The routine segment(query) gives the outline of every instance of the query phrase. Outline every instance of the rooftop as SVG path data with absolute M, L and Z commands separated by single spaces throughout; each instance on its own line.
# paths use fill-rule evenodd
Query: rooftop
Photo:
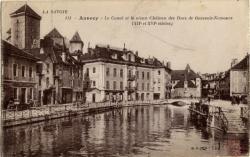
M 26 4 L 24 5 L 9 15 L 12 17 L 24 15 L 30 16 L 35 18 L 39 20 L 41 19 L 41 16 L 36 13 L 31 7 Z

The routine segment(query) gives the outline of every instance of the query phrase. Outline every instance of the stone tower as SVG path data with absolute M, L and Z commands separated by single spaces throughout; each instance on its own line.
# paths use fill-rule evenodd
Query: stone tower
M 12 44 L 16 46 L 21 49 L 25 49 L 27 50 L 33 48 L 39 47 L 40 42 L 40 24 L 41 16 L 40 16 L 26 4 L 14 12 L 10 14 L 11 20 L 11 40 Z
M 70 41 L 70 51 L 71 53 L 78 52 L 78 51 L 82 52 L 82 51 L 84 44 L 80 37 L 79 33 L 77 32 L 76 32 Z

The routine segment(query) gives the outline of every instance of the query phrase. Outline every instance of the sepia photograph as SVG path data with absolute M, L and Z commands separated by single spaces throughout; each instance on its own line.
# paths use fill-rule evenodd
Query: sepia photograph
M 100 1 L 82 0 L 66 1 L 60 0 L 32 0 L 26 1 L 4 0 L 0 2 L 1 36 L 1 109 L 0 156 L 7 157 L 248 157 L 250 144 L 249 133 L 250 79 L 249 28 L 249 0 L 104 0 Z

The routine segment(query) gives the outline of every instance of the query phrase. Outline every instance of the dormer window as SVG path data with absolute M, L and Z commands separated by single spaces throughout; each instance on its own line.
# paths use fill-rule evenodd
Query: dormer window
M 141 63 L 145 63 L 145 59 L 143 59 L 142 58 Z
M 111 58 L 112 56 L 112 59 L 117 59 L 117 54 L 112 54 Z
M 131 54 L 128 54 L 128 61 L 131 61 Z

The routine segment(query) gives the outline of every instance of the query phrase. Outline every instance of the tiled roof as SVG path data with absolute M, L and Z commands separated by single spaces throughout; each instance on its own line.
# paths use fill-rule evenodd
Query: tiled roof
M 185 81 L 181 80 L 173 87 L 176 88 L 184 88 L 184 82 Z M 188 88 L 196 88 L 196 85 L 190 80 L 188 80 Z
M 231 70 L 238 70 L 236 69 L 246 70 L 248 66 L 248 60 L 249 56 L 248 55 L 244 58 L 238 63 L 231 68 Z
M 105 46 L 101 45 L 96 45 L 96 47 L 94 48 L 90 48 L 88 49 L 88 53 L 83 54 L 80 58 L 81 61 L 83 62 L 91 60 L 103 59 L 104 60 L 110 61 L 119 62 L 123 64 L 134 64 L 147 66 L 162 67 L 166 68 L 170 71 L 172 70 L 168 68 L 161 62 L 156 58 L 151 58 L 145 59 L 140 57 L 133 52 L 133 51 L 125 49 L 110 47 L 109 45 Z M 135 58 L 135 60 L 134 62 L 126 60 L 124 57 L 126 55 L 130 53 L 133 54 Z M 114 57 L 115 56 L 117 57 Z
M 70 41 L 71 42 L 78 42 L 83 43 L 83 41 L 82 41 L 78 32 L 76 32 Z
M 47 37 L 54 38 L 63 38 L 63 37 L 55 27 L 54 29 L 49 32 L 45 37 L 46 39 Z
M 40 20 L 41 18 L 41 16 L 36 13 L 33 9 L 26 4 L 24 5 L 14 12 L 10 14 L 11 17 L 20 15 L 24 14 L 28 16 L 31 16 Z
M 31 54 L 22 50 L 7 42 L 3 40 L 2 41 L 2 45 L 1 43 L 2 49 L 2 54 L 8 56 L 13 56 L 21 58 L 29 59 L 30 60 L 37 61 L 40 59 Z
M 186 68 L 184 69 L 186 70 L 173 70 L 172 72 L 171 79 L 174 80 L 182 80 L 180 81 L 189 80 L 193 80 L 200 77 L 200 76 L 193 71 L 188 64 Z

